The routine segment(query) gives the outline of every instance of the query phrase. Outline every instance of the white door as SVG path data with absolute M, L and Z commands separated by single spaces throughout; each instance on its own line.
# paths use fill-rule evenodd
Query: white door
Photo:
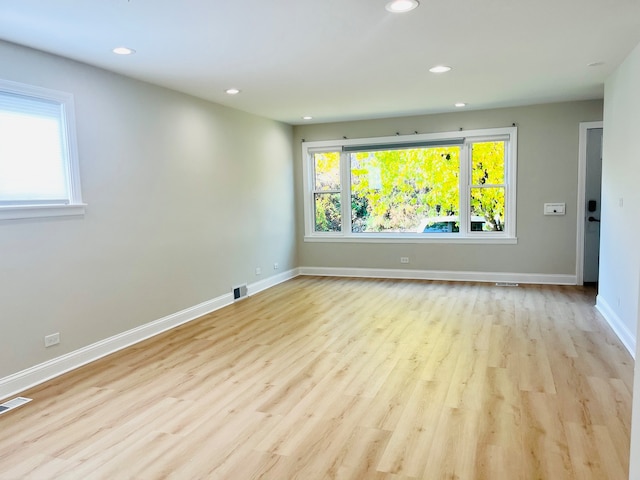
M 593 284 L 598 282 L 600 234 L 601 177 L 602 173 L 602 128 L 591 128 L 587 130 L 586 155 L 586 165 L 584 235 L 584 257 L 583 280 L 584 284 Z

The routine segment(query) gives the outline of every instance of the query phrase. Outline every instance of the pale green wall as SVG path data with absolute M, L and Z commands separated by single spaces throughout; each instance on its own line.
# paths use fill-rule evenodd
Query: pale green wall
M 602 120 L 602 101 L 584 101 L 524 107 L 400 118 L 302 126 L 294 127 L 297 213 L 297 233 L 300 265 L 307 267 L 344 267 L 489 272 L 498 272 L 575 275 L 577 178 L 579 122 Z M 301 145 L 302 139 L 309 141 L 348 138 L 385 136 L 396 134 L 425 133 L 510 126 L 514 123 L 518 125 L 517 245 L 404 244 L 324 243 L 304 242 Z M 542 214 L 544 202 L 567 202 L 567 215 L 559 217 L 546 217 Z M 399 256 L 410 256 L 410 265 L 399 264 Z
M 598 303 L 605 302 L 612 311 L 613 319 L 629 332 L 638 347 L 637 334 L 640 317 L 640 249 L 639 245 L 640 229 L 640 188 L 638 182 L 640 175 L 640 146 L 638 139 L 640 131 L 640 46 L 639 44 L 622 64 L 605 82 L 602 195 L 602 220 Z M 635 480 L 640 478 L 640 383 L 640 370 L 636 365 L 634 380 L 633 412 L 631 438 L 630 474 L 628 479 Z M 636 360 L 640 357 L 636 351 Z
M 295 268 L 292 127 L 247 114 L 75 62 L 0 41 L 0 78 L 71 92 L 75 97 L 77 130 L 83 197 L 87 205 L 85 217 L 10 221 L 0 222 L 0 378 L 111 336 L 228 293 L 235 284 L 260 280 L 274 274 L 272 263 L 279 262 L 280 272 Z M 45 350 L 43 336 L 60 331 L 62 344 Z M 261 266 L 264 274 L 256 278 L 254 267 Z

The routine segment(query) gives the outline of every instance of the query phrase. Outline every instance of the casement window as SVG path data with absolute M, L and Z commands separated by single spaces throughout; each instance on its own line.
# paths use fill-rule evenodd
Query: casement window
M 470 131 L 330 141 L 303 142 L 303 159 L 305 206 L 305 241 L 385 241 L 485 243 L 515 243 L 517 127 Z
M 72 94 L 0 80 L 0 220 L 83 214 L 85 209 L 81 197 L 75 131 L 73 99 Z

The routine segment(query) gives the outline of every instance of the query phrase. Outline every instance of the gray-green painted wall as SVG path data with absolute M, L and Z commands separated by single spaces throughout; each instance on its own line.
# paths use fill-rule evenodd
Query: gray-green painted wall
M 0 78 L 70 92 L 75 96 L 77 131 L 83 198 L 88 205 L 85 217 L 8 221 L 0 222 L 0 378 L 230 292 L 233 285 L 260 280 L 274 274 L 273 263 L 278 261 L 281 273 L 297 266 L 294 223 L 292 128 L 288 125 L 244 113 L 58 57 L 0 41 Z M 56 332 L 61 334 L 61 344 L 45 350 L 43 336 Z M 257 278 L 253 268 L 261 265 L 263 274 Z
M 275 273 L 271 267 L 276 261 L 283 272 L 301 266 L 400 268 L 399 256 L 410 256 L 410 269 L 563 274 L 575 274 L 578 122 L 602 120 L 602 101 L 577 102 L 495 110 L 292 127 L 27 48 L 0 42 L 0 78 L 71 92 L 75 97 L 83 196 L 88 205 L 85 217 L 0 222 L 0 378 L 230 292 L 232 285 L 262 280 Z M 396 133 L 428 132 L 508 126 L 515 122 L 519 127 L 518 200 L 518 245 L 350 244 L 305 243 L 303 238 L 301 140 L 383 136 Z M 568 214 L 563 217 L 543 217 L 543 202 L 567 202 Z M 62 344 L 44 349 L 43 336 L 60 331 Z M 256 277 L 254 267 L 262 266 L 263 276 Z
M 300 265 L 304 267 L 339 267 L 488 272 L 558 275 L 576 275 L 576 216 L 579 122 L 602 120 L 602 101 L 596 100 L 501 109 L 316 125 L 294 126 L 298 249 Z M 394 135 L 397 131 L 402 134 L 423 133 L 511 126 L 514 122 L 518 126 L 517 245 L 316 243 L 304 241 L 301 143 L 303 139 L 307 141 Z M 542 214 L 544 202 L 567 202 L 566 216 L 546 217 Z M 410 257 L 410 265 L 399 264 L 400 255 Z

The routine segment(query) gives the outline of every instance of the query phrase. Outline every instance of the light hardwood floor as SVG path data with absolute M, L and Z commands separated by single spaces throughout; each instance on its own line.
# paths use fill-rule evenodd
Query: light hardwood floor
M 489 284 L 300 277 L 25 392 L 34 401 L 0 417 L 0 479 L 257 479 L 480 479 L 619 480 L 627 479 L 633 360 L 593 308 L 594 291 L 577 287 L 539 286 L 499 287 Z

